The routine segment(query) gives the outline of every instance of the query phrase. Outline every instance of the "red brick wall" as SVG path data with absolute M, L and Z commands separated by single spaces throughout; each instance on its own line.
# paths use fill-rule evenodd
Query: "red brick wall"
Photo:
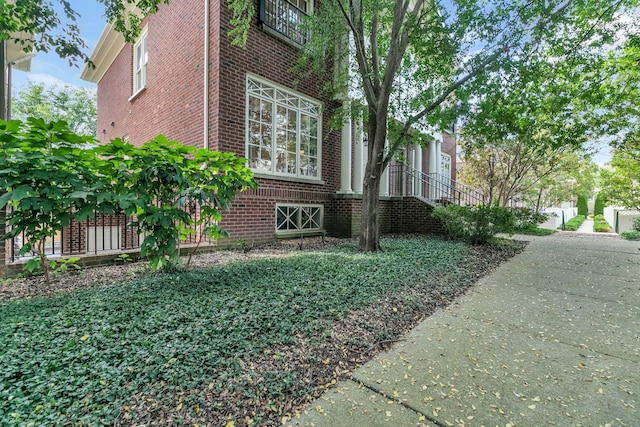
M 98 85 L 98 117 L 97 130 L 100 141 L 105 142 L 117 137 L 128 135 L 129 141 L 139 146 L 161 133 L 184 144 L 202 146 L 203 136 L 203 110 L 204 74 L 203 69 L 204 47 L 204 2 L 200 0 L 182 0 L 162 8 L 144 22 L 148 27 L 148 49 L 147 82 L 146 89 L 130 102 L 133 87 L 132 78 L 133 45 L 125 46 Z
M 235 238 L 266 240 L 275 237 L 276 203 L 324 204 L 324 226 L 331 235 L 357 235 L 360 229 L 360 200 L 332 200 L 340 184 L 340 132 L 330 130 L 329 121 L 339 104 L 322 92 L 323 80 L 317 77 L 302 78 L 289 70 L 297 64 L 298 49 L 263 31 L 255 21 L 251 26 L 246 49 L 231 46 L 229 35 L 231 12 L 220 2 L 212 2 L 210 11 L 209 104 L 209 148 L 233 152 L 246 157 L 246 75 L 251 73 L 320 101 L 323 105 L 322 136 L 321 183 L 309 183 L 258 177 L 259 189 L 248 191 L 238 196 L 221 225 Z M 130 102 L 132 90 L 132 46 L 127 44 L 98 85 L 98 135 L 102 141 L 127 135 L 132 143 L 139 145 L 161 133 L 187 144 L 202 146 L 203 142 L 204 18 L 204 6 L 201 0 L 184 0 L 162 7 L 158 13 L 148 18 L 148 51 L 147 88 Z M 402 208 L 398 201 L 380 201 L 380 232 L 404 232 L 403 224 L 392 209 Z M 455 145 L 452 151 L 443 144 L 443 151 L 455 155 Z M 423 157 L 428 164 L 428 155 Z
M 211 2 L 210 18 L 209 101 L 209 148 L 233 152 L 246 157 L 245 147 L 246 75 L 250 72 L 318 100 L 324 104 L 322 144 L 322 183 L 303 183 L 263 178 L 257 179 L 261 189 L 241 194 L 234 203 L 231 212 L 227 213 L 222 226 L 236 237 L 275 237 L 275 202 L 290 203 L 325 204 L 325 224 L 330 224 L 333 216 L 329 196 L 339 188 L 340 172 L 340 134 L 329 129 L 329 120 L 337 104 L 322 93 L 323 80 L 312 77 L 297 80 L 299 76 L 288 71 L 297 63 L 299 50 L 273 36 L 266 34 L 254 23 L 250 29 L 246 49 L 231 46 L 229 35 L 231 12 L 219 2 Z M 203 90 L 204 32 L 203 28 L 204 6 L 201 0 L 184 0 L 161 7 L 160 12 L 147 18 L 149 59 L 147 89 L 130 102 L 132 87 L 132 46 L 126 46 L 99 84 L 98 95 L 98 134 L 103 141 L 128 135 L 130 142 L 140 145 L 160 133 L 184 143 L 203 146 Z
M 303 78 L 289 71 L 297 64 L 299 50 L 279 39 L 262 31 L 255 22 L 250 28 L 246 50 L 231 46 L 231 40 L 227 34 L 230 28 L 229 22 L 231 14 L 227 7 L 222 7 L 220 11 L 219 97 L 217 106 L 212 109 L 216 111 L 219 136 L 217 148 L 223 151 L 232 151 L 246 157 L 246 75 L 251 73 L 315 99 L 323 103 L 321 176 L 323 183 L 305 183 L 266 178 L 257 178 L 260 188 L 246 192 L 237 198 L 230 213 L 226 214 L 222 225 L 233 237 L 244 236 L 259 238 L 275 237 L 275 225 L 276 203 L 324 204 L 324 223 L 331 234 L 335 217 L 331 202 L 331 195 L 339 189 L 340 175 L 340 132 L 330 131 L 329 120 L 333 112 L 339 105 L 322 93 L 323 80 L 317 77 Z

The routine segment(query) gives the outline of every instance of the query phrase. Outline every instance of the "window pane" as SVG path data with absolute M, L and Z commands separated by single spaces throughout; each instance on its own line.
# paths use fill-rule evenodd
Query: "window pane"
M 272 122 L 272 103 L 267 101 L 261 100 L 260 108 L 261 112 L 261 119 L 263 122 L 270 123 Z
M 287 171 L 286 154 L 286 152 L 282 151 L 278 151 L 277 158 L 276 167 L 276 171 L 279 172 L 283 173 Z
M 287 172 L 291 174 L 295 174 L 296 170 L 296 157 L 297 157 L 295 152 L 289 152 L 287 155 Z
M 276 229 L 280 231 L 295 230 L 299 229 L 298 228 L 297 224 L 298 220 L 298 207 L 287 206 L 281 207 L 277 207 Z
M 261 171 L 269 171 L 275 173 L 295 176 L 318 177 L 317 160 L 319 153 L 319 118 L 307 112 L 303 114 L 296 106 L 304 105 L 307 111 L 312 103 L 284 89 L 270 87 L 265 83 L 249 79 L 247 84 L 248 100 L 249 104 L 247 121 L 249 146 L 247 156 L 250 161 L 250 166 Z M 259 154 L 252 150 L 251 146 L 259 147 Z M 314 158 L 313 164 L 309 160 L 309 156 Z

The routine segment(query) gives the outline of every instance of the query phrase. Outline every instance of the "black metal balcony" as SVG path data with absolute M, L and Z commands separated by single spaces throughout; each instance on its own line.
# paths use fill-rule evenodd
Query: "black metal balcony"
M 303 21 L 307 14 L 296 6 L 285 0 L 260 0 L 260 22 L 266 27 L 274 31 L 279 35 L 283 36 L 290 41 L 299 46 L 305 44 L 308 38 L 307 30 L 303 27 Z

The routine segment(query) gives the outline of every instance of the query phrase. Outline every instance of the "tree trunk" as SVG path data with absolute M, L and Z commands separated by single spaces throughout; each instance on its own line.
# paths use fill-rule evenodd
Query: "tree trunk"
M 359 248 L 360 252 L 375 252 L 381 249 L 379 241 L 380 232 L 379 231 L 378 208 L 381 176 L 386 166 L 384 163 L 384 155 L 386 139 L 386 109 L 382 111 L 374 111 L 371 107 L 369 111 L 368 134 L 368 157 L 363 184 L 363 192 L 361 220 L 361 230 Z
M 359 250 L 363 252 L 374 252 L 380 250 L 379 237 L 379 227 L 378 210 L 380 179 L 380 174 L 376 174 L 375 171 L 370 171 L 369 165 L 366 166 L 367 173 L 363 183 L 363 192 L 361 222 L 361 230 L 359 246 Z

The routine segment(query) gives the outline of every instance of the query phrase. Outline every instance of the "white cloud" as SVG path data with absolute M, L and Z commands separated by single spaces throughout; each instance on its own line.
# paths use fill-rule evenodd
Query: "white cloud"
M 55 77 L 49 74 L 39 73 L 29 73 L 28 76 L 28 80 L 36 84 L 43 84 L 48 87 L 51 86 L 56 86 L 60 87 L 69 86 L 74 86 L 72 83 L 66 82 Z

